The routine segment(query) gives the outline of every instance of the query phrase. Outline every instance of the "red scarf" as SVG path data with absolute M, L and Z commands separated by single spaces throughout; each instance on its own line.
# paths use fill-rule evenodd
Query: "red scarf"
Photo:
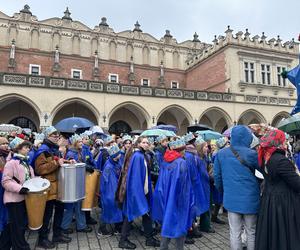
M 276 130 L 269 131 L 263 136 L 260 139 L 260 147 L 258 153 L 258 160 L 259 164 L 261 167 L 269 161 L 273 153 L 278 149 L 280 149 L 286 151 L 285 141 L 286 139 L 285 134 L 282 130 L 274 129 Z

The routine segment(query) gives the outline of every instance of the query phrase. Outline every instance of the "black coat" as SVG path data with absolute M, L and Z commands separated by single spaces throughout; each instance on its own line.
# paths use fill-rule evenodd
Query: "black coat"
M 295 166 L 285 157 L 285 153 L 278 149 L 271 157 L 266 167 L 268 173 L 264 173 L 265 179 L 265 188 L 262 197 L 257 226 L 256 235 L 256 250 L 300 250 L 300 176 L 296 173 Z

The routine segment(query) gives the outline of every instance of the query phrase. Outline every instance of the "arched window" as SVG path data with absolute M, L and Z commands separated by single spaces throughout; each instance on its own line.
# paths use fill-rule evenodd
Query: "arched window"
M 131 128 L 125 121 L 120 120 L 115 122 L 110 126 L 109 131 L 110 134 L 114 134 L 119 135 L 123 133 L 124 134 L 128 134 L 130 133 L 132 129 Z
M 37 128 L 35 124 L 29 119 L 25 117 L 19 117 L 15 118 L 9 122 L 9 124 L 13 124 L 22 128 L 29 128 L 32 130 L 30 131 L 35 131 L 36 133 L 37 129 Z

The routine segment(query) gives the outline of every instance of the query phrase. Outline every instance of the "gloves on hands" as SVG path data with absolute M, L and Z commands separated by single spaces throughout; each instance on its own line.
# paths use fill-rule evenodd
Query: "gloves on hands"
M 22 187 L 19 192 L 20 195 L 24 195 L 28 194 L 29 190 L 28 188 L 24 187 Z

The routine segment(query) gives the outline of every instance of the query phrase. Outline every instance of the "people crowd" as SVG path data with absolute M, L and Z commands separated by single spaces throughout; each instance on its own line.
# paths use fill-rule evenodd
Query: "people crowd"
M 276 128 L 269 128 L 258 134 L 248 126 L 238 125 L 232 128 L 230 136 L 213 139 L 206 139 L 199 133 L 190 132 L 182 137 L 161 135 L 155 136 L 106 135 L 88 132 L 69 134 L 62 133 L 52 126 L 48 127 L 41 133 L 19 133 L 12 131 L 0 134 L 0 224 L 0 250 L 29 250 L 30 246 L 24 237 L 28 222 L 26 210 L 25 199 L 30 190 L 22 185 L 27 181 L 38 176 L 47 179 L 50 183 L 42 226 L 39 230 L 37 246 L 46 249 L 55 248 L 57 244 L 71 243 L 73 231 L 72 224 L 75 220 L 75 230 L 80 233 L 89 233 L 93 231 L 92 225 L 98 224 L 98 234 L 100 238 L 120 234 L 118 247 L 122 249 L 134 249 L 138 247 L 130 239 L 133 221 L 141 220 L 140 232 L 145 238 L 145 245 L 163 250 L 171 249 L 169 243 L 174 240 L 176 250 L 183 250 L 185 244 L 194 244 L 196 239 L 202 237 L 202 232 L 215 233 L 214 223 L 227 224 L 226 216 L 220 216 L 221 211 L 227 214 L 230 233 L 230 249 L 240 250 L 245 247 L 249 250 L 298 250 L 300 245 L 300 144 L 291 145 L 289 136 Z M 96 213 L 82 210 L 82 200 L 66 203 L 59 200 L 58 193 L 58 174 L 63 164 L 85 163 L 85 172 L 91 174 L 97 171 L 101 174 L 95 195 L 100 199 L 97 205 L 101 215 L 96 219 Z M 50 224 L 53 232 L 50 240 Z

